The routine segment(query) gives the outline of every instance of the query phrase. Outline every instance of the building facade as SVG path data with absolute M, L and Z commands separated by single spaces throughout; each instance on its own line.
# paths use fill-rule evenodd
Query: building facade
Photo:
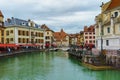
M 103 49 L 101 48 L 106 49 L 113 49 L 117 50 L 115 49 L 120 49 L 120 1 L 118 0 L 112 0 L 108 2 L 104 4 L 105 3 L 102 3 L 101 8 L 101 13 L 97 16 L 96 17 L 95 21 L 96 19 L 96 45 L 98 49 Z
M 81 45 L 81 38 L 80 33 L 75 33 L 77 34 L 69 34 L 69 42 L 70 40 L 69 44 L 76 45 Z
M 86 25 L 84 28 L 84 45 L 89 45 L 90 44 L 95 45 L 95 27 L 96 26 L 92 25 L 88 27 Z
M 80 31 L 80 45 L 84 45 L 84 32 L 82 31 Z
M 69 34 L 69 44 L 72 45 L 77 45 L 77 39 L 78 41 L 77 36 L 76 34 L 75 34 Z
M 5 32 L 4 21 L 4 17 L 1 11 L 0 12 L 0 43 L 5 43 Z
M 48 29 L 48 25 L 47 27 L 44 23 L 42 26 L 41 24 L 41 29 L 45 30 L 44 31 L 44 35 L 45 39 L 44 38 L 45 44 L 50 44 L 50 46 L 55 43 L 53 43 L 54 41 L 53 37 L 54 31 L 49 28 Z
M 60 32 L 54 32 L 54 42 L 57 46 L 61 46 L 61 47 L 65 46 L 69 46 L 69 35 L 63 31 L 63 30 L 62 28 Z
M 15 18 L 12 17 L 10 20 L 10 18 L 5 21 L 5 26 L 6 30 L 5 28 L 6 36 L 6 43 L 22 44 L 39 44 L 43 45 L 44 43 L 44 31 L 38 26 L 40 25 L 38 25 L 32 21 L 30 20 L 26 21 L 21 19 Z

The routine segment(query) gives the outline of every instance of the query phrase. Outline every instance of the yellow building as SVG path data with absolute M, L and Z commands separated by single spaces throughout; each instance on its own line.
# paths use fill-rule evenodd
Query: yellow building
M 30 43 L 35 44 L 42 44 L 43 46 L 44 42 L 44 31 L 39 27 L 40 26 L 34 23 L 34 22 L 29 20 L 27 21 L 15 18 L 10 18 L 12 19 L 7 19 L 7 21 L 5 21 L 5 25 L 6 29 L 5 28 L 6 36 L 6 43 L 22 44 L 26 44 Z
M 75 33 L 77 34 L 69 34 L 69 44 L 76 45 L 80 45 L 81 44 L 80 41 L 81 43 L 81 38 L 80 33 Z
M 108 2 L 104 4 L 105 3 L 102 3 L 101 8 L 101 13 L 97 16 L 96 17 L 96 27 L 95 31 L 96 35 L 96 47 L 99 49 L 103 48 L 104 49 L 120 49 L 120 0 L 112 0 Z
M 1 11 L 0 12 L 0 43 L 5 43 L 5 33 L 4 28 L 5 30 L 4 23 L 4 17 Z
M 49 45 L 54 44 L 53 41 L 54 40 L 53 37 L 54 31 L 49 28 L 44 24 L 42 26 L 41 24 L 41 29 L 44 29 L 44 33 L 45 41 L 44 39 L 46 45 L 47 44 L 51 44 Z
M 69 34 L 69 44 L 72 45 L 77 45 L 77 34 Z

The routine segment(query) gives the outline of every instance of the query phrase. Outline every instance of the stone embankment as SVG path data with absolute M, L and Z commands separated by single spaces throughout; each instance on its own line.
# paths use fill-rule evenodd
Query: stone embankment
M 117 50 L 103 50 L 102 52 L 96 49 L 95 48 L 90 50 L 88 49 L 82 49 L 78 47 L 71 47 L 69 51 L 68 52 L 70 56 L 77 57 L 77 59 L 80 59 L 83 64 L 84 65 L 90 69 L 95 70 L 99 70 L 114 69 L 120 69 L 120 54 L 119 56 L 120 52 Z

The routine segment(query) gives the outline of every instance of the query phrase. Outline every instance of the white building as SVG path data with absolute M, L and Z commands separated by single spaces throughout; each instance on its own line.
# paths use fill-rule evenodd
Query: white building
M 115 50 L 120 49 L 120 0 L 112 0 L 108 2 L 109 3 L 102 4 L 101 9 L 102 7 L 101 11 L 102 10 L 100 14 L 97 16 L 96 17 L 96 25 L 97 23 L 96 28 L 96 45 L 98 49 L 102 49 L 101 48 L 102 45 L 103 49 L 113 49 Z M 102 40 L 101 38 L 102 36 Z

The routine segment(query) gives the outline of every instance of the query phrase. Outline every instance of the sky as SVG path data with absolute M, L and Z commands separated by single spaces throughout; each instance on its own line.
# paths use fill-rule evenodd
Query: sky
M 4 20 L 7 20 L 5 19 L 13 17 L 15 18 L 19 18 L 25 20 L 31 19 L 32 20 L 36 23 L 42 25 L 42 24 L 46 24 L 49 28 L 56 32 L 61 30 L 62 28 L 67 33 L 77 33 L 84 30 L 84 26 L 89 26 L 95 24 L 95 16 L 97 16 L 100 12 L 101 11 L 100 6 L 102 3 L 103 2 L 107 2 L 110 0 L 0 0 L 0 7 L 2 12 L 4 16 Z

